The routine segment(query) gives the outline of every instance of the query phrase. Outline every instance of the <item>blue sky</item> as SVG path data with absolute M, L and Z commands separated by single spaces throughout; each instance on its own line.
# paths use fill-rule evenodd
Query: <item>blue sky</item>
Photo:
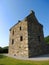
M 21 20 L 27 16 L 30 12 L 30 10 L 34 10 L 35 12 L 35 14 L 38 20 L 42 25 L 43 23 L 44 29 L 43 27 L 44 31 L 44 36 L 48 36 L 49 34 L 49 0 L 0 0 L 0 46 L 4 47 L 5 46 L 9 45 L 9 30 L 14 24 L 18 22 L 18 20 Z

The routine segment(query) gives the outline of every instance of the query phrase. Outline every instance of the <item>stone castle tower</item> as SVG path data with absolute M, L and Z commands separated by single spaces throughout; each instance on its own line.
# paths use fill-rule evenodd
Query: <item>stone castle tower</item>
M 36 18 L 34 11 L 31 11 L 29 15 L 27 17 L 26 16 L 24 20 L 20 21 L 18 21 L 18 23 L 13 26 L 10 30 L 10 34 L 9 45 L 9 54 L 11 55 L 18 56 L 27 57 L 31 57 L 39 55 L 43 53 L 44 37 L 43 32 L 43 25 L 39 23 L 37 19 Z

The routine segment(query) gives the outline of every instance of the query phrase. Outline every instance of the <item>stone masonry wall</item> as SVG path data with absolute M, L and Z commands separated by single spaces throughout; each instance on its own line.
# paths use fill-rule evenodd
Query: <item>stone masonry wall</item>
M 9 42 L 10 40 L 9 44 L 10 42 L 9 47 L 9 54 L 19 56 L 26 56 L 27 58 L 28 54 L 28 36 L 27 23 L 26 21 L 22 21 L 20 22 L 15 26 L 11 29 L 10 33 L 10 37 Z M 21 35 L 23 38 L 23 40 L 21 42 L 20 39 Z M 14 43 L 12 45 L 12 39 L 14 39 Z M 12 34 L 13 32 L 14 30 L 14 35 Z M 20 29 L 21 26 L 21 31 Z
M 43 48 L 42 48 L 44 44 L 44 39 L 43 30 L 43 26 L 39 24 L 37 20 L 35 19 L 34 15 L 31 14 L 31 15 L 32 16 L 27 18 L 28 22 L 28 49 L 29 57 L 37 56 L 38 55 L 43 54 Z

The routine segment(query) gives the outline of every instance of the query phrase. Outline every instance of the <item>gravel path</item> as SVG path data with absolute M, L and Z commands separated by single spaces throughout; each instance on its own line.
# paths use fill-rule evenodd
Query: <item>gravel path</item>
M 49 60 L 49 54 L 42 55 L 37 57 L 29 58 L 22 57 L 12 56 L 8 54 L 3 54 L 9 57 L 12 57 L 16 59 L 27 60 L 39 61 Z

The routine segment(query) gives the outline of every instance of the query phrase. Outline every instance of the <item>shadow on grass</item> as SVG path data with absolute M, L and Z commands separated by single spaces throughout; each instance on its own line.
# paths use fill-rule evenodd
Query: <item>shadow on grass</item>
M 0 55 L 0 59 L 5 58 L 7 57 L 3 55 Z M 4 65 L 2 64 L 0 64 L 0 65 Z

